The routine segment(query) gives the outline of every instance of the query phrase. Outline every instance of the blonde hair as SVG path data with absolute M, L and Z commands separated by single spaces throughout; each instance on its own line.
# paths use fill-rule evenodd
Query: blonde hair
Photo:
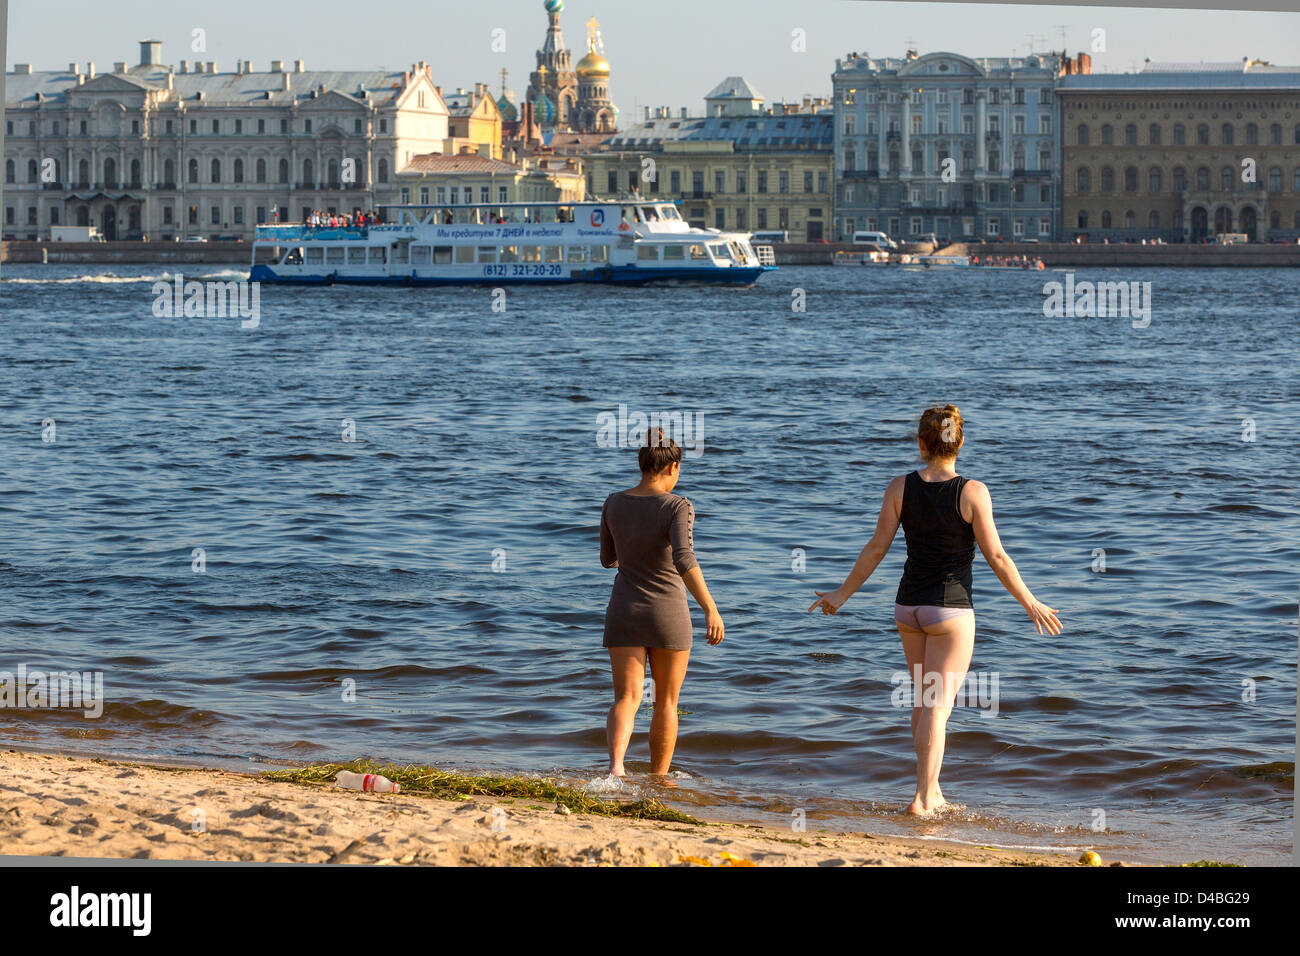
M 964 438 L 964 418 L 955 404 L 950 403 L 943 406 L 935 406 L 928 408 L 922 413 L 917 433 L 925 460 L 951 459 L 956 457 Z

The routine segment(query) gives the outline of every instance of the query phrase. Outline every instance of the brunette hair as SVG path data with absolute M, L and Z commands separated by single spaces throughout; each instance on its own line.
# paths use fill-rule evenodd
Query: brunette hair
M 662 427 L 653 430 L 647 429 L 645 444 L 638 450 L 638 461 L 641 472 L 645 474 L 657 475 L 663 472 L 673 463 L 681 463 L 683 456 L 682 448 L 674 441 L 665 435 Z
M 956 457 L 964 437 L 964 420 L 957 406 L 950 403 L 943 406 L 935 406 L 928 408 L 923 412 L 919 423 L 917 435 L 921 443 L 923 455 L 926 460 L 950 459 Z

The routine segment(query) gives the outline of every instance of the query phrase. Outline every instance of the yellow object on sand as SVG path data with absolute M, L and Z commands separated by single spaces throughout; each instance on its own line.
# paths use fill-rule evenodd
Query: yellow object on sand
M 1085 851 L 1078 861 L 1082 864 L 1090 866 L 1102 866 L 1102 860 L 1099 854 L 1093 851 Z

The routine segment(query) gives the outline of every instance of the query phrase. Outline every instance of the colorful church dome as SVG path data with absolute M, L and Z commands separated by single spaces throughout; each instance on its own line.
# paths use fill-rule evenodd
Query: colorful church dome
M 558 13 L 562 12 L 565 6 L 564 0 L 544 0 L 544 8 L 549 13 Z

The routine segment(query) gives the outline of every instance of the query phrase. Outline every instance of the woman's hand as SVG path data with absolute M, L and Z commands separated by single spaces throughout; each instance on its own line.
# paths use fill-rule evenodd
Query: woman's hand
M 706 615 L 707 641 L 711 645 L 719 645 L 724 639 L 724 625 L 722 617 L 715 608 Z
M 824 615 L 834 615 L 847 599 L 847 595 L 843 593 L 842 589 L 838 589 L 828 592 L 815 591 L 819 599 L 814 602 L 807 611 L 811 612 L 820 606 Z
M 1062 630 L 1062 626 L 1057 616 L 1057 610 L 1049 607 L 1035 599 L 1031 598 L 1025 609 L 1030 618 L 1036 626 L 1037 631 L 1041 636 L 1045 632 L 1050 635 L 1058 635 Z

